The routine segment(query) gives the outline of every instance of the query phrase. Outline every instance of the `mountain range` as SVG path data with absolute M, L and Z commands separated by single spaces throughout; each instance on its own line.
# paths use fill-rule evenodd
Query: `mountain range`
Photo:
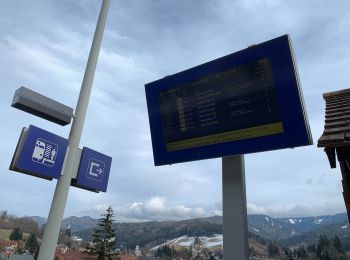
M 275 241 L 282 245 L 289 246 L 298 244 L 302 242 L 311 243 L 317 240 L 320 234 L 338 235 L 344 239 L 350 238 L 350 231 L 346 213 L 340 213 L 340 214 L 311 217 L 289 218 L 275 218 L 265 215 L 248 215 L 248 229 L 250 233 L 265 239 Z M 211 236 L 217 234 L 222 234 L 222 216 L 214 216 L 207 218 L 202 218 L 178 221 L 169 221 L 157 222 L 153 221 L 137 223 L 114 223 L 117 230 L 117 240 L 121 242 L 125 246 L 131 248 L 137 245 L 151 247 L 182 236 Z M 81 217 L 72 216 L 64 219 L 62 223 L 62 229 L 70 228 L 73 234 L 86 240 L 90 240 L 92 231 L 98 222 L 98 219 L 92 218 L 87 216 Z M 44 224 L 45 219 L 38 217 L 32 217 L 40 225 Z
M 261 236 L 268 239 L 276 241 L 283 241 L 310 232 L 327 227 L 330 225 L 335 224 L 334 228 L 338 228 L 347 230 L 348 226 L 347 213 L 340 213 L 340 214 L 311 217 L 289 218 L 274 218 L 264 215 L 248 215 L 248 229 L 252 232 Z

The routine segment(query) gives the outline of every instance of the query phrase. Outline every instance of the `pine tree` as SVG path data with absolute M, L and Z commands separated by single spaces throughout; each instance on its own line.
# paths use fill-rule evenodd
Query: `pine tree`
M 302 247 L 301 245 L 297 251 L 297 255 L 302 258 L 304 258 L 308 256 L 307 252 L 304 246 L 302 244 Z
M 5 221 L 8 217 L 7 210 L 5 210 L 1 212 L 0 216 L 0 220 Z
M 319 258 L 321 256 L 322 250 L 320 246 L 320 244 L 317 244 L 316 254 Z
M 18 228 L 14 228 L 11 233 L 9 239 L 12 240 L 17 241 L 22 240 L 23 235 L 19 228 L 17 227 Z
M 330 242 L 327 236 L 325 235 L 320 235 L 319 238 L 319 244 L 321 248 L 322 249 L 329 246 L 330 244 Z
M 270 241 L 268 245 L 268 250 L 269 256 L 274 256 L 279 255 L 279 250 L 277 246 Z
M 327 236 L 325 235 L 320 235 L 317 247 L 316 254 L 320 259 L 328 259 L 329 256 L 327 250 L 330 245 L 330 242 Z
M 90 249 L 90 254 L 97 256 L 97 260 L 105 260 L 106 257 L 108 260 L 112 259 L 113 254 L 116 242 L 115 238 L 116 234 L 115 235 L 116 230 L 112 226 L 115 221 L 114 216 L 113 210 L 111 206 L 109 206 L 105 214 L 102 214 L 102 218 L 99 219 L 99 222 L 92 235 L 94 247 Z
M 30 253 L 35 253 L 39 249 L 39 245 L 37 241 L 36 235 L 34 234 L 30 234 L 30 235 L 26 242 L 26 246 L 28 249 Z
M 328 251 L 327 250 L 321 254 L 320 260 L 332 260 L 332 259 L 329 255 Z
M 311 253 L 315 253 L 316 251 L 316 244 L 314 243 L 310 244 L 307 246 L 307 251 Z
M 335 236 L 332 241 L 333 247 L 340 253 L 344 253 L 343 246 L 342 248 L 342 243 L 339 237 L 340 236 L 335 235 Z

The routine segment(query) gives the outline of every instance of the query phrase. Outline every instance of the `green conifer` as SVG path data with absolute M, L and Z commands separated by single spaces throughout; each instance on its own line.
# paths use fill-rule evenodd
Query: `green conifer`
M 115 222 L 115 218 L 112 207 L 110 205 L 104 214 L 102 214 L 102 218 L 100 218 L 96 228 L 94 230 L 92 235 L 93 239 L 93 248 L 90 248 L 90 254 L 97 256 L 97 260 L 105 260 L 106 257 L 108 260 L 112 259 L 112 256 L 116 254 L 114 252 L 116 241 L 115 237 L 116 229 L 113 228 L 113 223 Z

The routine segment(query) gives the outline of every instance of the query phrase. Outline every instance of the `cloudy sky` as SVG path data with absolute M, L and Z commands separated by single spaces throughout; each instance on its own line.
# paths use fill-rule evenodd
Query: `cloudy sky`
M 178 0 L 112 0 L 80 146 L 86 146 L 112 156 L 113 160 L 107 193 L 98 194 L 75 188 L 70 189 L 65 216 L 100 216 L 108 205 L 112 205 L 119 220 L 149 220 L 180 219 L 211 216 L 222 212 L 221 158 L 159 167 L 154 167 L 144 87 L 146 83 L 287 33 L 291 36 L 294 45 L 297 63 L 314 141 L 315 144 L 323 131 L 324 107 L 322 93 L 349 87 L 350 54 L 349 50 L 350 4 L 348 0 L 333 1 L 223 0 L 182 1 Z M 67 138 L 70 126 L 62 127 L 10 107 L 14 91 L 23 85 L 74 108 L 76 104 L 101 3 L 99 0 L 13 0 L 9 1 L 1 0 L 0 5 L 0 108 L 2 119 L 0 145 L 0 209 L 16 215 L 48 215 L 56 181 L 49 181 L 9 171 L 8 168 L 22 127 L 32 124 Z M 314 145 L 306 147 L 245 155 L 248 213 L 266 214 L 274 217 L 307 216 L 345 212 L 342 194 L 340 169 L 331 170 L 324 152 Z

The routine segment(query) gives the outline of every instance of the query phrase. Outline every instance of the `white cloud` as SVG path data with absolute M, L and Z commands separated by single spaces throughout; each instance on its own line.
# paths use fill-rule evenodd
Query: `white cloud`
M 267 213 L 265 209 L 263 207 L 255 205 L 256 204 L 251 203 L 247 203 L 247 213 L 250 214 L 265 214 Z
M 125 218 L 139 219 L 156 220 L 160 221 L 167 220 L 180 220 L 185 219 L 207 217 L 212 216 L 215 214 L 219 214 L 222 212 L 219 210 L 207 210 L 201 207 L 190 207 L 182 205 L 178 205 L 172 206 L 167 203 L 167 199 L 165 197 L 155 196 L 144 202 L 134 202 L 124 206 L 125 207 L 116 207 L 116 212 L 120 215 Z
M 212 216 L 222 216 L 223 212 L 221 208 L 221 203 L 217 203 L 211 207 L 193 207 L 181 205 L 177 205 L 173 206 L 168 203 L 165 197 L 155 196 L 143 202 L 134 202 L 121 206 L 112 206 L 118 221 L 134 222 L 154 220 L 158 221 L 175 220 L 180 220 L 196 218 L 204 218 Z M 302 217 L 317 216 L 333 214 L 344 212 L 344 206 L 342 202 L 335 205 L 331 205 L 326 203 L 312 204 L 301 203 L 297 204 L 261 206 L 253 203 L 247 203 L 247 211 L 248 215 L 255 214 L 262 215 L 266 215 L 277 218 L 294 217 Z M 105 204 L 96 204 L 90 208 L 77 212 L 78 215 L 88 215 L 98 217 L 105 212 L 109 205 Z
M 300 204 L 282 205 L 272 206 L 264 208 L 258 206 L 259 210 L 253 214 L 264 214 L 273 217 L 307 217 L 314 216 L 329 215 L 344 212 L 344 205 L 341 203 L 337 203 L 336 205 L 332 205 L 324 203 L 317 204 Z

